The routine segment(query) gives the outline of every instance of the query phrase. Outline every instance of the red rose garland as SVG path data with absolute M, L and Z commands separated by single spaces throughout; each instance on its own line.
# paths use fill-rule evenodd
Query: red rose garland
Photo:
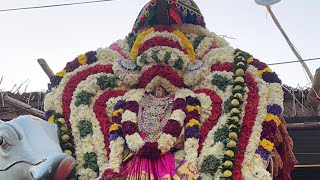
M 114 98 L 120 96 L 121 96 L 126 92 L 123 90 L 109 90 L 100 95 L 100 96 L 96 101 L 93 107 L 93 110 L 100 125 L 100 128 L 104 136 L 105 148 L 106 146 L 107 154 L 111 153 L 110 152 L 109 145 L 109 135 L 108 131 L 110 127 L 111 123 L 108 116 L 105 114 L 107 104 L 106 103 L 110 98 Z
M 234 179 L 238 180 L 242 180 L 241 167 L 241 165 L 244 159 L 244 154 L 253 128 L 258 110 L 259 96 L 258 91 L 259 91 L 257 83 L 254 79 L 250 73 L 246 73 L 246 83 L 249 89 L 247 101 L 247 105 L 245 107 L 245 113 L 241 127 L 239 136 L 239 140 L 237 146 L 238 152 L 235 153 L 235 160 L 233 174 Z
M 144 42 L 142 46 L 140 46 L 138 53 L 138 55 L 140 55 L 144 52 L 153 47 L 160 46 L 165 46 L 178 49 L 186 54 L 187 54 L 187 52 L 185 48 L 181 47 L 181 45 L 177 42 L 175 42 L 167 38 L 163 37 L 154 37 Z
M 198 151 L 199 152 L 201 151 L 203 142 L 204 142 L 210 130 L 217 124 L 218 120 L 219 116 L 220 118 L 222 107 L 221 109 L 222 100 L 215 92 L 209 89 L 199 89 L 194 92 L 197 94 L 203 93 L 209 96 L 212 102 L 211 114 L 210 115 L 208 119 L 203 123 L 203 127 L 201 129 L 201 134 L 200 145 Z
M 150 83 L 154 78 L 154 77 L 159 76 L 166 79 L 167 80 L 172 84 L 179 88 L 185 87 L 186 86 L 183 81 L 183 80 L 173 68 L 162 64 L 157 64 L 146 70 L 140 77 L 138 87 L 141 88 L 145 88 L 149 82 Z
M 220 64 L 213 64 L 211 67 L 211 72 L 214 71 L 223 71 L 232 72 L 233 68 L 233 64 L 228 62 Z
M 102 73 L 102 72 L 107 73 L 113 73 L 112 69 L 112 65 L 97 65 L 84 70 L 79 72 L 72 77 L 68 82 L 66 86 L 63 91 L 62 98 L 62 105 L 63 113 L 65 117 L 65 119 L 69 128 L 71 127 L 70 124 L 69 120 L 70 118 L 70 106 L 73 94 L 77 86 L 80 82 L 84 80 L 89 76 L 93 74 Z

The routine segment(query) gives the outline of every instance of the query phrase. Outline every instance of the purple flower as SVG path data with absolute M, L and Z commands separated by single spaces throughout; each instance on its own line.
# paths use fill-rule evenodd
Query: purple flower
M 119 100 L 114 107 L 114 110 L 117 110 L 123 108 L 125 104 L 125 101 L 123 100 Z
M 116 133 L 112 133 L 114 134 L 110 134 L 109 137 L 109 141 L 117 140 L 116 139 L 120 136 Z
M 269 152 L 260 146 L 259 146 L 257 150 L 256 149 L 256 153 L 260 154 L 260 155 L 263 159 L 267 161 L 269 157 L 270 153 L 271 152 Z
M 45 120 L 48 121 L 48 119 L 52 116 L 55 111 L 51 110 L 49 110 L 45 112 Z
M 272 105 L 268 105 L 267 108 L 267 112 L 278 116 L 281 115 L 282 111 L 282 107 L 280 105 L 274 104 Z
M 261 62 L 257 59 L 254 59 L 250 64 L 257 68 L 258 70 L 262 70 L 266 68 L 267 66 L 265 63 Z
M 185 138 L 193 138 L 200 139 L 201 135 L 199 127 L 197 125 L 192 127 L 187 127 L 185 130 Z
M 97 62 L 96 54 L 98 54 L 94 51 L 90 51 L 85 54 L 87 58 L 87 64 L 91 64 L 95 62 Z
M 196 98 L 189 96 L 187 98 L 186 96 L 186 101 L 188 105 L 194 105 L 192 106 L 200 105 L 200 101 Z
M 52 87 L 54 87 L 58 86 L 62 79 L 62 77 L 57 76 L 53 76 L 49 78 L 51 79 L 50 80 Z
M 273 73 L 269 72 L 264 72 L 266 73 L 263 73 L 262 77 L 265 82 L 272 83 L 280 83 L 281 85 L 282 81 L 278 78 L 278 75 L 276 73 L 272 72 Z
M 65 68 L 66 72 L 72 72 L 73 71 L 80 66 L 80 62 L 79 64 L 77 57 L 76 59 L 70 62 L 68 62 Z

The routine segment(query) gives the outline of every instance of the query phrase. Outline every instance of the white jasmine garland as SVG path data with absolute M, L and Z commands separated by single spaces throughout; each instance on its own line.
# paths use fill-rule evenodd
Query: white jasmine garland
M 175 110 L 174 110 L 171 115 L 169 119 L 175 120 L 179 122 L 181 126 L 184 124 L 184 120 L 186 117 L 186 116 L 185 112 L 179 109 Z
M 106 113 L 107 115 L 111 120 L 112 116 L 113 109 L 117 102 L 121 99 L 122 99 L 122 96 L 119 96 L 115 98 L 111 98 L 105 103 L 107 104 L 106 109 Z
M 210 73 L 210 69 L 205 63 L 203 66 L 196 70 L 190 72 L 186 72 L 184 75 L 184 83 L 189 86 L 194 86 L 198 84 L 204 80 Z
M 209 67 L 214 64 L 223 63 L 230 62 L 228 63 L 233 63 L 234 61 L 234 56 L 233 54 L 234 50 L 233 48 L 228 46 L 229 47 L 217 48 L 216 48 L 212 50 L 205 55 L 202 60 L 207 63 Z
M 185 155 L 185 151 L 182 149 L 177 151 L 174 153 L 175 165 L 176 168 L 184 159 Z
M 110 155 L 109 166 L 114 172 L 118 172 L 119 174 L 122 161 L 123 155 L 123 151 L 125 142 L 123 138 L 122 137 L 118 137 L 117 139 L 110 142 L 110 147 L 111 151 L 109 157 Z
M 197 150 L 199 147 L 199 139 L 192 138 L 188 138 L 187 140 L 186 138 L 184 149 L 186 154 L 185 159 L 189 162 L 195 167 L 199 167 L 196 165 L 198 165 L 197 160 L 198 154 Z
M 133 152 L 137 152 L 145 143 L 144 141 L 138 133 L 137 132 L 132 135 L 127 135 L 125 136 L 126 142 L 130 150 L 135 151 Z
M 55 104 L 54 100 L 55 102 L 54 95 L 56 90 L 54 87 L 51 92 L 47 93 L 44 99 L 44 107 L 45 111 L 52 110 L 56 109 L 55 108 Z
M 122 68 L 118 63 L 119 59 L 117 60 L 116 60 L 112 67 L 113 70 L 115 75 L 125 84 L 129 86 L 132 86 L 138 83 L 139 79 L 139 78 L 141 75 L 139 71 L 129 71 Z
M 283 92 L 281 84 L 277 83 L 268 83 L 267 86 L 269 89 L 268 102 L 270 105 L 275 104 L 280 105 L 283 110 L 284 108 L 283 102 L 284 98 L 284 92 Z
M 108 48 L 100 48 L 95 52 L 97 53 L 96 56 L 98 60 L 99 64 L 113 64 L 117 59 L 121 58 L 121 56 L 118 52 L 114 52 L 114 51 Z
M 244 160 L 241 167 L 252 166 L 252 159 L 254 156 L 255 152 L 258 147 L 260 142 L 260 138 L 262 130 L 262 124 L 264 121 L 266 117 L 267 113 L 267 104 L 268 90 L 265 82 L 260 80 L 260 78 L 257 73 L 251 73 L 256 82 L 258 83 L 260 100 L 259 99 L 258 110 L 256 117 L 256 120 L 252 129 L 252 133 L 251 133 L 247 147 L 245 153 Z M 254 70 L 249 68 L 247 71 L 252 72 L 249 70 Z
M 174 42 L 178 42 L 181 47 L 185 47 L 184 46 L 180 39 L 179 38 L 179 37 L 172 33 L 170 33 L 166 31 L 160 32 L 156 31 L 154 32 L 153 32 L 147 35 L 143 40 L 141 44 L 145 43 L 146 41 L 151 39 L 155 37 L 163 37 L 173 41 Z
M 125 110 L 123 114 L 122 113 L 122 118 L 121 123 L 123 123 L 127 121 L 130 121 L 134 123 L 137 123 L 137 114 L 129 110 Z
M 210 89 L 216 93 L 222 100 L 224 102 L 229 99 L 229 98 L 232 94 L 233 85 L 233 73 L 231 72 L 221 71 L 223 72 L 213 72 L 211 73 L 199 84 L 194 87 L 194 90 L 199 89 L 205 88 L 206 89 Z M 226 78 L 230 80 L 230 85 L 227 86 L 225 91 L 223 91 L 216 86 L 214 85 L 212 85 L 212 80 L 214 75 L 219 75 Z
M 81 105 L 77 107 L 75 106 L 75 102 L 77 94 L 84 90 L 84 91 L 89 92 L 96 95 L 92 98 L 92 104 L 89 106 L 93 107 L 94 102 L 96 101 L 103 92 L 102 90 L 97 90 L 100 88 L 97 84 L 97 78 L 107 75 L 103 73 L 99 73 L 87 77 L 85 81 L 80 82 L 75 91 L 71 103 L 71 112 L 69 120 L 72 128 L 72 133 L 74 137 L 74 141 L 76 146 L 76 151 L 77 161 L 79 169 L 84 167 L 83 166 L 84 161 L 82 160 L 86 152 L 95 152 L 97 155 L 97 163 L 100 168 L 98 169 L 100 170 L 99 174 L 103 173 L 104 168 L 106 168 L 108 159 L 106 149 L 105 151 L 104 137 L 101 131 L 99 123 L 94 112 L 93 113 L 93 108 L 90 108 L 86 105 Z M 92 123 L 92 128 L 93 135 L 88 135 L 84 138 L 80 138 L 80 133 L 78 130 L 78 124 L 79 120 L 85 120 Z M 87 174 L 82 174 L 85 176 L 90 176 Z M 87 171 L 80 171 L 83 172 L 89 172 Z M 94 178 L 93 176 L 90 178 Z
M 153 78 L 151 82 L 150 81 L 146 87 L 145 86 L 145 91 L 148 92 L 153 92 L 156 88 L 157 87 L 160 85 L 164 88 L 166 89 L 166 90 L 169 94 L 173 93 L 178 90 L 178 87 L 177 87 L 169 82 L 168 80 L 159 76 L 157 76 Z
M 177 139 L 178 138 L 176 138 L 169 134 L 162 133 L 158 140 L 157 141 L 158 145 L 158 149 L 160 149 L 162 153 L 163 154 L 164 154 L 169 151 L 170 151 L 171 147 L 173 147 L 173 146 L 175 143 Z
M 165 55 L 168 51 L 171 55 L 170 58 L 168 61 L 168 65 L 174 68 L 180 74 L 178 75 L 182 75 L 182 72 L 190 61 L 188 55 L 178 49 L 164 46 L 155 46 L 157 47 L 153 47 L 145 51 L 144 53 L 137 57 L 137 64 L 142 67 L 142 72 L 146 71 L 149 67 L 151 67 L 156 64 L 158 64 L 158 62 L 155 61 L 153 57 L 153 52 L 157 52 L 157 55 L 160 62 L 159 63 L 166 64 L 165 59 Z M 183 61 L 182 68 L 181 70 L 177 70 L 174 66 L 179 56 L 182 60 Z M 145 64 L 140 60 L 142 56 L 146 56 L 146 59 L 145 59 L 148 63 L 149 64 Z
M 211 96 L 209 96 L 204 93 L 200 93 L 195 95 L 197 96 L 197 97 L 201 103 L 201 107 L 202 111 L 201 116 L 201 123 L 203 123 L 208 119 L 211 114 L 212 106 L 212 101 L 210 97 Z
M 203 57 L 206 51 L 211 48 L 212 44 L 216 42 L 213 40 L 216 40 L 212 37 L 205 37 L 201 42 L 196 49 L 196 53 L 197 57 Z

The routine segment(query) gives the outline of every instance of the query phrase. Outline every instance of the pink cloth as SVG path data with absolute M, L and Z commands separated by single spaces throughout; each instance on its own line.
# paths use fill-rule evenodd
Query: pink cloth
M 135 155 L 131 161 L 126 166 L 122 168 L 120 173 L 128 180 L 170 180 L 175 174 L 175 163 L 174 158 L 171 152 L 168 152 L 160 157 L 159 159 L 152 160 Z

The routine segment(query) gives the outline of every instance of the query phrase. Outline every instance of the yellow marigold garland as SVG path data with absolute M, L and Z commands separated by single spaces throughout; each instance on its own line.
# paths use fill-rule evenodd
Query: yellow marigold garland
M 55 75 L 57 76 L 62 77 L 64 77 L 67 72 L 65 71 L 67 70 L 63 70 L 59 72 Z
M 86 55 L 82 54 L 77 57 L 79 63 L 82 65 L 86 64 L 87 60 L 87 59 Z
M 135 61 L 138 55 L 139 48 L 144 38 L 148 35 L 154 31 L 154 28 L 150 28 L 140 34 L 137 38 L 131 50 L 131 60 Z
M 268 67 L 267 67 L 262 70 L 260 70 L 258 71 L 260 76 L 262 76 L 263 73 L 268 72 L 272 72 L 272 70 Z
M 182 42 L 182 43 L 186 49 L 188 55 L 191 62 L 194 62 L 192 61 L 196 60 L 196 55 L 194 51 L 194 49 L 192 45 L 186 37 L 181 31 L 177 30 L 173 31 L 173 33 L 174 34 L 180 38 Z
M 267 122 L 272 121 L 274 121 L 278 127 L 281 123 L 281 121 L 278 116 L 268 113 L 266 119 Z
M 200 128 L 201 126 L 201 124 L 199 123 L 200 122 L 195 119 L 191 119 L 186 125 L 188 127 L 192 127 L 198 125 Z
M 116 123 L 115 123 L 113 124 L 112 124 L 109 130 L 109 132 L 114 131 L 116 131 L 122 126 Z
M 274 147 L 274 143 L 273 143 L 266 139 L 262 139 L 264 140 L 260 141 L 260 146 L 261 146 L 265 149 L 270 152 L 272 151 Z
M 201 106 L 197 105 L 197 106 L 186 105 L 188 106 L 186 108 L 188 112 L 190 112 L 194 110 L 197 110 L 198 113 L 201 114 Z

